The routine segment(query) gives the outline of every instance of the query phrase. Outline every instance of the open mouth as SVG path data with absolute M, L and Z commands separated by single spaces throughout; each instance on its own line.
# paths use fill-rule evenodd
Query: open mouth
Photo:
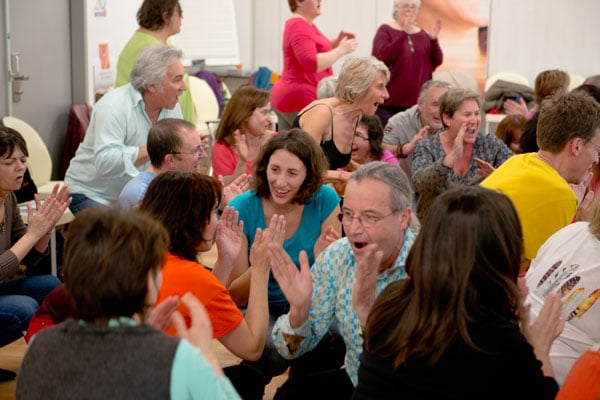
M 368 244 L 367 242 L 363 242 L 357 241 L 358 242 L 354 242 L 354 246 L 358 249 L 360 249 L 364 248 Z

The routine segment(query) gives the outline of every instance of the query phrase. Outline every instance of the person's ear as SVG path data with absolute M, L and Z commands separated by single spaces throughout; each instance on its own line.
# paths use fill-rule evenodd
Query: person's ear
M 575 137 L 568 142 L 567 146 L 569 146 L 571 152 L 574 156 L 578 156 L 585 145 L 585 141 L 581 138 L 577 137 Z
M 453 117 L 446 113 L 443 113 L 442 116 L 443 125 L 447 127 L 449 127 L 451 124 L 452 118 Z
M 165 155 L 163 160 L 166 167 L 170 170 L 174 168 L 175 168 L 175 158 L 174 154 L 170 153 Z

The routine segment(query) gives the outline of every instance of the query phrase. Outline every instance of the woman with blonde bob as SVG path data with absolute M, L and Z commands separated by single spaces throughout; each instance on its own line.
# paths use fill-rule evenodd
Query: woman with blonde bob
M 376 301 L 368 317 L 365 335 L 365 350 L 360 358 L 359 379 L 352 399 L 387 399 L 400 392 L 403 399 L 500 399 L 521 398 L 554 399 L 558 389 L 548 354 L 550 345 L 563 329 L 564 323 L 560 318 L 561 302 L 559 296 L 550 295 L 538 317 L 531 325 L 523 301 L 526 291 L 523 282 L 517 283 L 523 246 L 520 222 L 510 199 L 501 193 L 478 186 L 451 189 L 436 198 L 407 258 L 406 271 L 411 278 L 392 283 Z
M 326 182 L 332 182 L 339 181 L 342 177 L 342 171 L 332 171 L 345 166 L 350 162 L 354 137 L 361 115 L 373 116 L 377 107 L 385 101 L 389 96 L 386 86 L 390 76 L 388 68 L 380 61 L 372 57 L 351 57 L 346 60 L 339 75 L 334 97 L 319 99 L 311 103 L 300 112 L 294 122 L 294 127 L 300 127 L 310 135 L 322 148 L 329 162 L 330 171 L 325 175 Z

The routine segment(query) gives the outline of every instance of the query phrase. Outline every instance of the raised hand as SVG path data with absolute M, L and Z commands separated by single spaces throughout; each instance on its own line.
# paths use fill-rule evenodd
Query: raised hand
M 356 263 L 355 281 L 352 293 L 352 305 L 356 312 L 362 326 L 366 325 L 367 319 L 371 309 L 375 301 L 377 282 L 379 273 L 378 271 L 383 255 L 383 251 L 377 251 L 377 245 L 370 244 L 365 247 L 366 251 L 356 256 Z
M 233 134 L 234 140 L 234 150 L 242 161 L 246 161 L 249 156 L 249 151 L 245 135 L 241 133 L 239 129 L 236 129 Z
M 315 243 L 313 251 L 315 258 L 330 244 L 337 240 L 341 237 L 340 233 L 335 230 L 332 226 L 330 226 L 323 232 L 322 232 Z
M 243 232 L 243 221 L 239 221 L 239 213 L 232 207 L 226 206 L 217 225 L 215 239 L 217 247 L 219 259 L 225 259 L 231 262 L 236 259 L 241 249 Z
M 520 328 L 522 333 L 533 348 L 536 356 L 542 363 L 542 369 L 545 376 L 553 376 L 553 372 L 549 357 L 550 348 L 553 342 L 560 334 L 564 328 L 565 322 L 561 317 L 562 307 L 563 304 L 559 294 L 552 293 L 547 295 L 539 314 L 534 322 L 530 323 L 529 313 L 530 305 L 523 304 L 528 291 L 524 278 L 519 278 L 518 285 L 520 290 L 518 314 L 520 322 Z
M 354 38 L 349 38 L 345 36 L 340 40 L 340 41 L 338 46 L 336 47 L 342 50 L 343 54 L 348 54 L 355 51 L 357 47 L 357 40 Z
M 59 185 L 56 183 L 49 197 L 42 202 L 38 195 L 34 195 L 36 210 L 34 211 L 30 205 L 27 206 L 28 210 L 28 233 L 35 235 L 38 239 L 49 233 L 59 220 L 71 202 L 70 192 L 68 187 L 64 184 L 59 190 Z
M 402 147 L 402 151 L 403 155 L 408 155 L 414 153 L 417 144 L 422 140 L 432 133 L 433 129 L 428 125 L 424 125 L 419 131 L 411 140 Z
M 313 288 L 308 257 L 305 251 L 301 251 L 299 255 L 300 267 L 300 271 L 296 266 L 290 257 L 281 245 L 271 244 L 268 247 L 268 253 L 271 261 L 272 271 L 274 276 L 290 305 L 290 309 L 289 318 L 291 326 L 294 328 L 301 326 L 308 319 Z
M 476 169 L 476 173 L 484 178 L 485 178 L 495 171 L 495 168 L 489 163 L 477 157 L 473 157 L 474 162 L 478 165 L 479 169 Z
M 518 114 L 525 115 L 528 111 L 527 105 L 521 96 L 518 101 L 510 99 L 506 99 L 503 104 L 503 110 L 505 114 L 510 115 Z
M 179 298 L 176 296 L 171 296 L 166 298 L 158 305 L 152 309 L 146 321 L 150 325 L 161 331 L 165 331 L 171 326 L 172 322 L 172 316 L 174 312 L 176 312 L 179 306 Z
M 450 168 L 453 168 L 456 162 L 461 158 L 463 154 L 464 142 L 464 136 L 466 132 L 467 128 L 467 124 L 466 122 L 461 125 L 461 127 L 454 141 L 452 149 L 450 153 L 446 155 L 446 156 L 443 160 L 443 165 L 444 165 Z
M 437 19 L 434 24 L 430 25 L 427 29 L 424 29 L 431 39 L 437 39 L 438 36 L 441 29 L 442 23 L 441 19 Z
M 274 214 L 271 218 L 270 223 L 268 228 L 264 230 L 257 228 L 254 242 L 251 248 L 249 257 L 251 268 L 270 269 L 270 261 L 267 250 L 269 243 L 281 246 L 283 243 L 285 236 L 285 216 Z

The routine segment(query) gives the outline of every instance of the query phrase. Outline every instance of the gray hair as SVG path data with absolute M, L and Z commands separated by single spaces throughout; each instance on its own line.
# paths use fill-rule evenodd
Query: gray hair
M 319 82 L 317 86 L 317 98 L 320 99 L 327 98 L 335 96 L 335 92 L 337 85 L 338 78 L 334 76 L 330 76 L 328 77 L 322 78 Z
M 425 102 L 427 91 L 432 87 L 449 89 L 451 88 L 451 84 L 447 82 L 438 80 L 427 80 L 422 86 L 419 95 L 419 99 L 423 102 Z
M 362 57 L 358 57 L 354 56 L 347 59 L 344 63 L 338 78 L 337 86 L 335 92 L 335 96 L 341 100 L 352 103 L 366 94 L 376 78 L 378 72 L 384 73 L 386 80 L 386 85 L 390 78 L 390 71 L 384 63 L 372 56 Z
M 399 167 L 383 161 L 373 161 L 362 165 L 356 170 L 352 174 L 348 182 L 353 181 L 360 182 L 366 179 L 373 179 L 384 183 L 388 185 L 390 189 L 390 205 L 394 213 L 411 207 L 414 199 L 414 192 L 411 183 L 403 170 Z M 413 212 L 408 226 L 416 231 L 420 228 L 420 223 Z
M 130 80 L 133 87 L 138 91 L 142 93 L 146 90 L 149 85 L 161 83 L 165 78 L 167 69 L 172 63 L 182 58 L 182 51 L 172 46 L 157 45 L 153 45 L 142 50 L 136 59 L 130 75 Z
M 396 15 L 396 8 L 405 3 L 407 1 L 405 0 L 394 0 L 393 7 L 392 17 L 395 19 Z M 415 0 L 414 2 L 418 9 L 419 7 L 420 9 L 421 2 L 420 0 Z

